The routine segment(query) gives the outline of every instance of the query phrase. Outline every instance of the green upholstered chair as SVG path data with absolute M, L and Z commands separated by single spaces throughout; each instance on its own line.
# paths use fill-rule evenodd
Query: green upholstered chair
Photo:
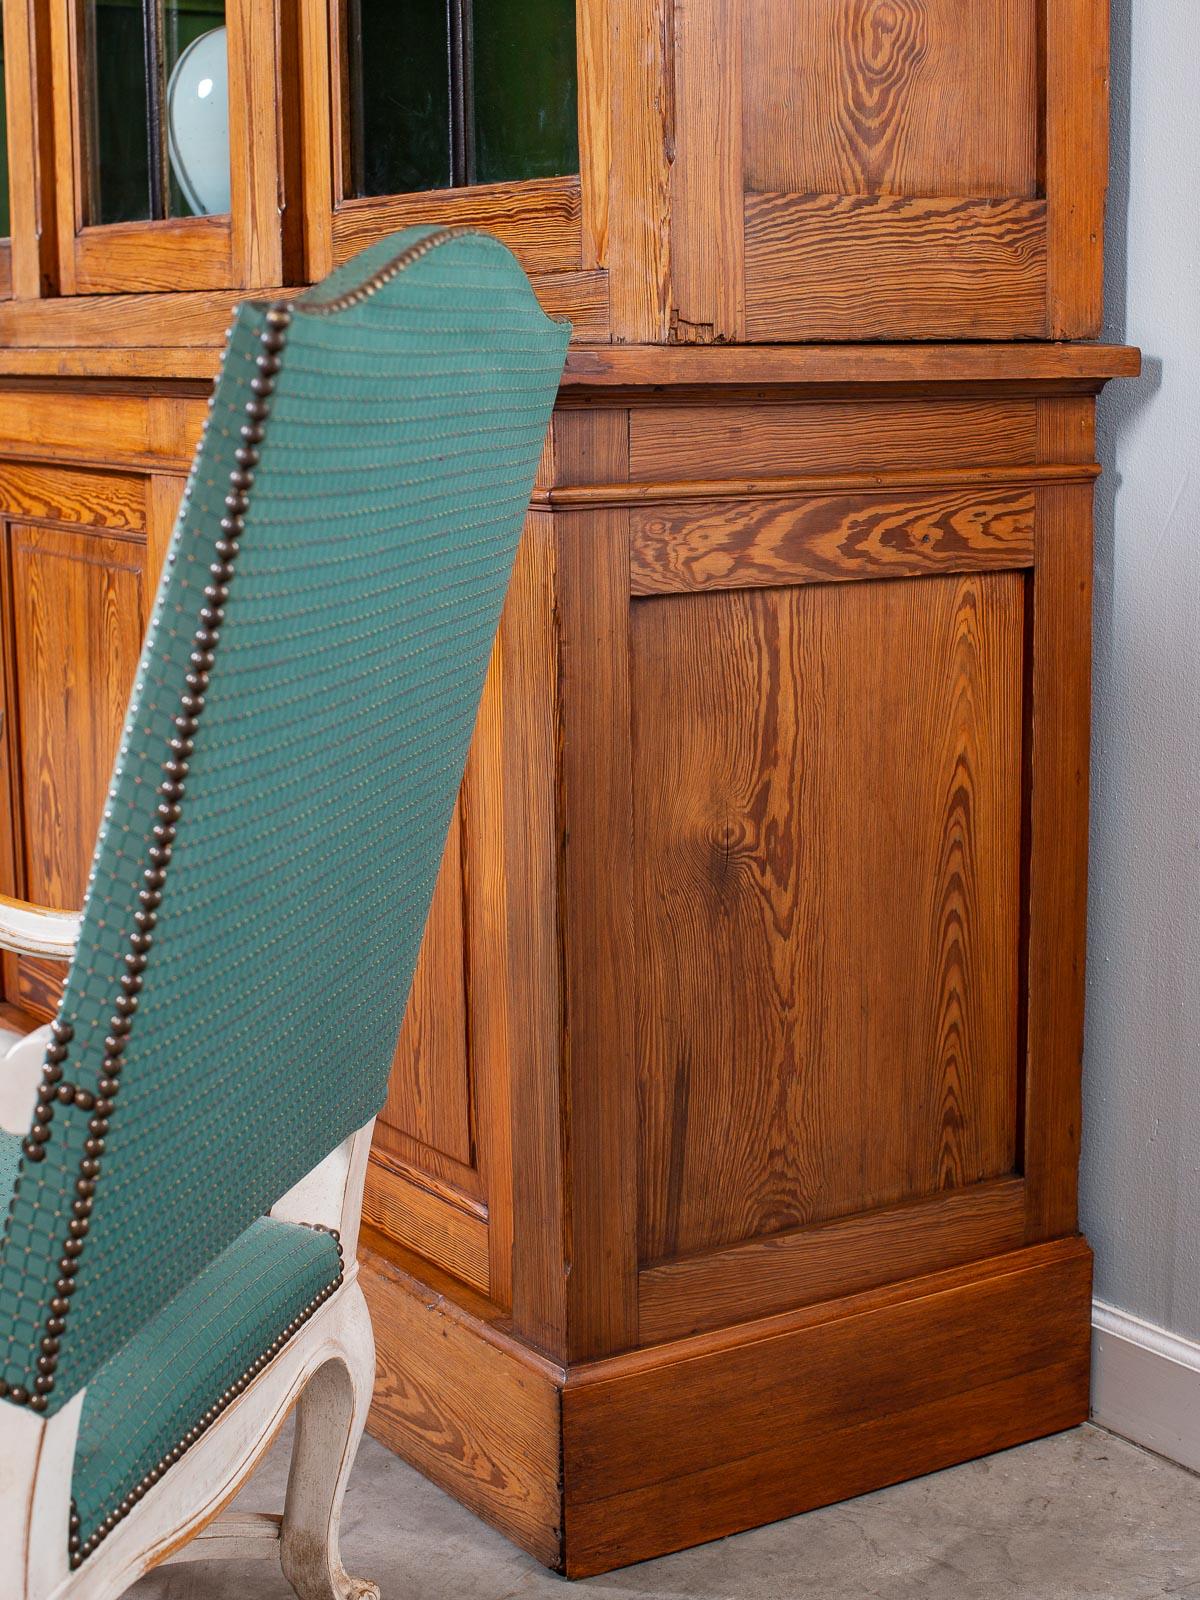
M 413 230 L 379 244 L 294 301 L 240 306 L 179 517 L 131 699 L 81 916 L 6 904 L 0 912 L 0 945 L 72 958 L 59 1016 L 0 1062 L 0 1179 L 11 1195 L 0 1258 L 0 1594 L 4 1600 L 105 1599 L 165 1559 L 276 1551 L 302 1600 L 378 1593 L 344 1575 L 336 1548 L 341 1496 L 363 1426 L 373 1377 L 373 1342 L 354 1257 L 370 1126 L 380 1106 L 520 529 L 570 330 L 544 316 L 512 255 L 483 233 Z M 283 1517 L 218 1518 L 296 1404 L 299 1418 Z

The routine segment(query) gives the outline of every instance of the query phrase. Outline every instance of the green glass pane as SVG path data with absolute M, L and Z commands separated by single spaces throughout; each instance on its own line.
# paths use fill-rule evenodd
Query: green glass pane
M 481 183 L 569 174 L 578 171 L 577 90 L 575 0 L 473 0 L 475 144 L 475 180 Z
M 149 219 L 150 214 L 148 115 L 145 69 L 145 32 L 141 0 L 89 0 L 87 39 L 92 75 L 92 125 L 89 220 L 95 224 Z
M 168 0 L 164 8 L 164 78 L 168 88 L 167 110 L 168 126 L 173 126 L 177 137 L 170 146 L 169 215 L 182 216 L 228 211 L 229 176 L 226 60 L 223 37 L 218 40 L 214 31 L 225 26 L 226 0 Z M 204 114 L 216 108 L 220 124 Z M 180 181 L 180 167 L 188 177 L 186 190 Z M 205 51 L 200 40 L 213 47 Z M 175 70 L 186 56 L 178 75 Z
M 6 132 L 6 88 L 2 25 L 3 11 L 2 0 L 0 0 L 0 237 L 8 237 L 11 232 L 9 184 L 9 165 Z
M 211 186 L 201 189 L 201 203 L 191 204 L 191 195 L 180 185 L 176 161 L 165 162 L 169 115 L 168 88 L 177 65 L 192 44 L 225 24 L 225 0 L 161 0 L 161 58 L 153 75 L 161 150 L 152 144 L 151 105 L 147 87 L 146 16 L 155 0 L 90 0 L 86 9 L 86 48 L 92 78 L 89 219 L 93 224 L 143 220 L 151 218 L 151 162 L 167 174 L 166 210 L 171 216 L 227 208 L 227 203 L 203 204 L 204 195 L 211 197 Z M 214 148 L 224 139 L 218 153 L 220 170 L 227 173 L 227 120 L 222 109 L 219 130 L 207 132 L 202 118 L 191 118 L 191 138 L 209 139 Z M 225 101 L 224 54 L 222 49 L 220 67 L 200 77 L 214 105 Z M 200 168 L 208 151 L 191 149 L 189 167 Z
M 448 15 L 445 0 L 347 0 L 347 90 L 349 111 L 348 193 L 363 195 L 387 195 L 450 185 L 450 117 Z

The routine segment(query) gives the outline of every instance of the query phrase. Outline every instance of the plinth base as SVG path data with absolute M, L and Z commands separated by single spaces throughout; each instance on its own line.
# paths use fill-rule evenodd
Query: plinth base
M 363 1258 L 363 1280 L 377 1332 L 379 1375 L 369 1431 L 451 1494 L 553 1570 L 577 1579 L 691 1546 L 870 1491 L 1080 1424 L 1088 1415 L 1091 1253 L 1083 1239 L 1071 1238 L 796 1311 L 564 1369 L 433 1287 L 368 1249 Z

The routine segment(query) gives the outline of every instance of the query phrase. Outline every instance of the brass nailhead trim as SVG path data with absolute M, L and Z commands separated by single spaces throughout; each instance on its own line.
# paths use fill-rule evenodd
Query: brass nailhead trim
M 315 1231 L 329 1233 L 337 1245 L 339 1268 L 337 1278 L 318 1293 L 279 1334 L 269 1347 L 225 1390 L 196 1423 L 183 1436 L 137 1483 L 85 1541 L 80 1540 L 80 1517 L 72 1500 L 68 1543 L 70 1568 L 76 1570 L 133 1509 L 166 1472 L 205 1434 L 224 1412 L 245 1390 L 315 1313 L 343 1284 L 345 1272 L 344 1251 L 338 1231 L 308 1224 Z
M 221 521 L 210 582 L 194 636 L 191 664 L 158 790 L 157 819 L 134 922 L 108 1032 L 96 1093 L 65 1080 L 64 1066 L 74 1034 L 72 1024 L 56 1018 L 44 1062 L 34 1126 L 22 1144 L 25 1159 L 36 1164 L 45 1159 L 45 1146 L 50 1137 L 55 1101 L 93 1112 L 76 1182 L 70 1222 L 44 1332 L 33 1391 L 0 1378 L 0 1397 L 45 1413 L 54 1385 L 58 1354 L 87 1232 L 111 1114 L 117 1097 L 122 1061 L 135 1014 L 182 805 L 188 768 L 221 625 L 254 473 L 292 313 L 287 302 L 276 301 L 267 308 L 251 390 L 225 503 L 229 513 Z
M 478 228 L 441 228 L 393 257 L 359 285 L 325 301 L 306 299 L 296 303 L 295 309 L 303 314 L 330 315 L 362 304 L 407 268 L 436 248 L 457 237 L 472 236 L 487 237 L 486 231 Z

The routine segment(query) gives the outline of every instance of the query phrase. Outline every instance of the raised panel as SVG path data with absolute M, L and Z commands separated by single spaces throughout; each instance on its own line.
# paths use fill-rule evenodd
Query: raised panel
M 930 494 L 908 492 L 832 494 L 804 499 L 765 495 L 708 505 L 635 512 L 632 520 L 631 591 L 640 594 L 767 586 L 799 581 L 834 582 L 1028 566 L 1033 562 L 1034 494 L 1020 486 L 988 488 L 959 487 Z
M 464 960 L 462 841 L 461 810 L 456 807 L 445 849 L 389 1083 L 388 1098 L 380 1116 L 379 1144 L 388 1149 L 390 1131 L 395 1131 L 467 1168 L 473 1164 L 471 1116 L 471 1095 Z
M 640 1260 L 649 1264 L 1004 1176 L 1016 1168 L 1025 577 L 1010 573 L 706 593 L 633 601 L 631 631 L 640 1097 Z
M 746 187 L 752 191 L 788 190 L 803 194 L 1033 196 L 1038 192 L 1039 0 L 806 0 L 802 7 L 781 7 L 777 0 L 743 0 L 744 59 L 753 65 L 744 99 L 744 158 Z
M 1047 281 L 1046 205 L 1041 200 L 992 200 L 956 197 L 839 196 L 780 193 L 747 196 L 745 224 L 746 333 L 750 340 L 1033 338 L 1045 333 Z
M 18 753 L 17 799 L 22 822 L 21 893 L 35 902 L 65 909 L 81 906 L 112 764 L 139 656 L 147 605 L 144 544 L 90 532 L 14 525 L 11 530 L 12 625 L 15 703 L 12 739 Z M 18 993 L 28 1003 L 45 1010 L 56 1003 L 61 971 L 48 963 L 21 962 Z

